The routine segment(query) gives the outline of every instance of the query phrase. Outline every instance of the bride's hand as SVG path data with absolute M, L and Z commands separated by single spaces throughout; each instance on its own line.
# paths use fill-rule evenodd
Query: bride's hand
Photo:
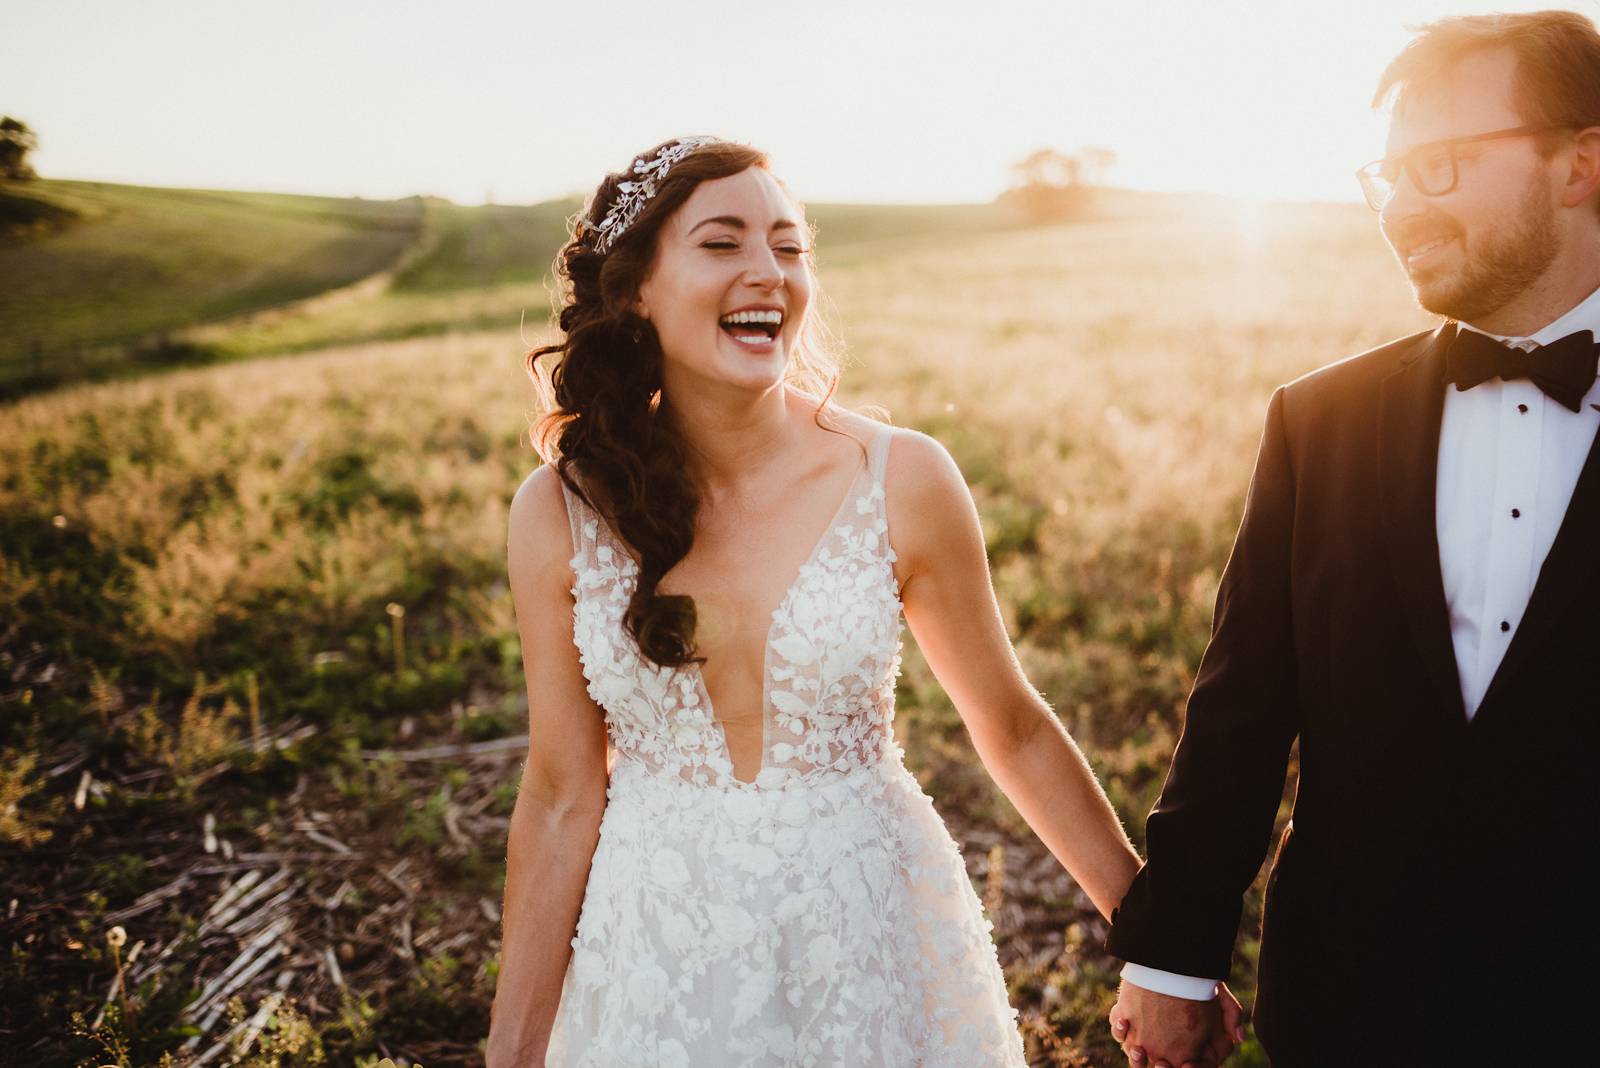
M 1209 1002 L 1192 1001 L 1151 992 L 1124 980 L 1109 1018 L 1114 1039 L 1122 1046 L 1129 1064 L 1135 1068 L 1219 1068 L 1244 1036 L 1244 1014 L 1240 1004 L 1224 984 L 1218 984 L 1216 995 Z

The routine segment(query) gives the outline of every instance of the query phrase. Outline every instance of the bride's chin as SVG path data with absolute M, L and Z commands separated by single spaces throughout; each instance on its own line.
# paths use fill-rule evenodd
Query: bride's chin
M 741 353 L 731 354 L 733 358 L 723 362 L 721 370 L 725 379 L 730 383 L 760 390 L 769 388 L 783 379 L 787 366 L 787 358 L 780 348 L 769 354 Z
M 770 373 L 749 374 L 738 377 L 732 384 L 754 395 L 763 395 L 782 385 L 784 378 L 781 367 Z

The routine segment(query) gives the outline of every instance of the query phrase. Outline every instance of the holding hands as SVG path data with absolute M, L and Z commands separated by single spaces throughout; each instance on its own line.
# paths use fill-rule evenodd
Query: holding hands
M 1130 1065 L 1146 1068 L 1215 1068 L 1223 1064 L 1235 1045 L 1244 1039 L 1243 1009 L 1225 985 L 1219 983 L 1216 997 L 1205 1002 L 1156 993 L 1126 981 L 1120 984 L 1118 999 L 1109 1016 L 1113 1035 L 1124 1050 Z

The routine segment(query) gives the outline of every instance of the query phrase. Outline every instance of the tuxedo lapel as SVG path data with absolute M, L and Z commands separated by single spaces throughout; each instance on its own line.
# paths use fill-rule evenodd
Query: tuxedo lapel
M 1562 522 L 1542 566 L 1521 621 L 1473 720 L 1479 723 L 1511 677 L 1526 664 L 1544 642 L 1573 597 L 1581 591 L 1592 593 L 1595 588 L 1597 562 L 1600 558 L 1600 436 L 1596 437 L 1587 455 Z
M 1443 587 L 1436 524 L 1436 476 L 1444 400 L 1444 353 L 1457 328 L 1446 322 L 1429 338 L 1420 341 L 1416 353 L 1382 383 L 1380 421 L 1380 493 L 1384 508 L 1383 536 L 1401 610 L 1407 620 L 1414 641 L 1428 705 L 1447 710 L 1450 728 L 1464 728 L 1467 723 L 1451 636 L 1448 610 Z

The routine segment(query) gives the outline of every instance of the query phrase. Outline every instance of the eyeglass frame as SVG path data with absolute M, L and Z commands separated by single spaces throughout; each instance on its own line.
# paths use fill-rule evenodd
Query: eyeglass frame
M 1429 197 L 1445 196 L 1454 191 L 1459 184 L 1460 171 L 1457 150 L 1458 146 L 1515 137 L 1532 136 L 1553 130 L 1574 128 L 1572 123 L 1553 123 L 1538 125 L 1527 125 L 1459 137 L 1439 139 L 1416 146 L 1399 156 L 1375 160 L 1364 165 L 1355 172 L 1367 204 L 1373 211 L 1381 211 L 1393 197 L 1402 173 L 1409 174 L 1419 193 Z M 1412 160 L 1420 152 L 1448 149 L 1451 171 L 1450 182 L 1442 189 L 1432 193 L 1424 189 Z M 1389 182 L 1388 195 L 1376 204 L 1369 183 L 1375 179 L 1382 179 L 1382 171 L 1374 169 L 1391 163 L 1397 166 L 1395 178 Z

